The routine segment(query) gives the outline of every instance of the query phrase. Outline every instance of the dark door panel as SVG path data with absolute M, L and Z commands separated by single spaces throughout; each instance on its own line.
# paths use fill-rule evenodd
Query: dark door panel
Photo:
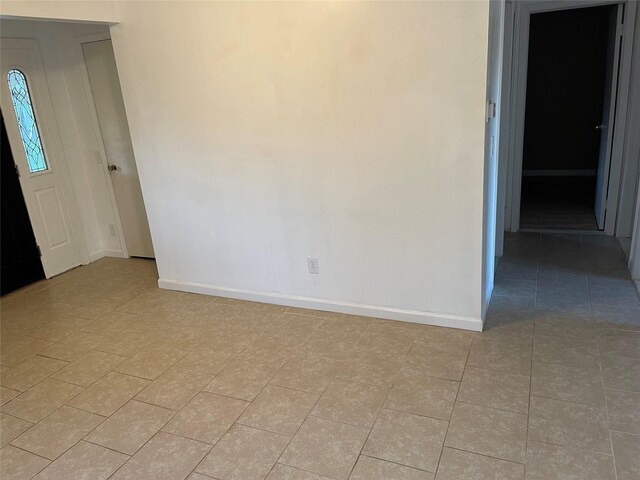
M 41 279 L 45 277 L 35 238 L 22 192 L 7 135 L 3 118 L 1 118 L 1 194 L 0 228 L 1 244 L 0 256 L 1 264 L 0 293 L 3 295 Z
M 595 127 L 601 123 L 607 66 L 611 6 L 602 6 L 541 13 L 531 15 L 528 62 L 523 163 L 523 170 L 595 170 L 598 164 L 600 133 Z

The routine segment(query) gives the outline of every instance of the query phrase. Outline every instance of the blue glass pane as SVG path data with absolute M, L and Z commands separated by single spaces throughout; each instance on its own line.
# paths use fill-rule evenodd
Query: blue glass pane
M 37 172 L 44 171 L 48 169 L 38 130 L 25 75 L 19 70 L 13 69 L 8 72 L 8 83 L 23 145 L 26 155 L 30 172 Z

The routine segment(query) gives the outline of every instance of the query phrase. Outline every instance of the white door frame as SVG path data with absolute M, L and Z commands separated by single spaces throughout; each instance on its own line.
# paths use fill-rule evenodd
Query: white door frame
M 504 251 L 504 234 L 507 227 L 506 216 L 508 189 L 508 164 L 507 159 L 510 146 L 509 141 L 509 117 L 511 98 L 511 93 L 510 89 L 512 72 L 512 53 L 514 4 L 509 0 L 504 6 L 502 50 L 502 69 L 500 99 L 500 121 L 498 137 L 498 168 L 496 228 L 496 236 L 495 255 L 502 258 Z
M 108 170 L 108 159 L 95 105 L 87 68 L 82 47 L 83 43 L 88 43 L 107 40 L 111 40 L 110 32 L 103 32 L 101 33 L 75 36 L 76 42 L 74 42 L 75 54 L 78 60 L 77 64 L 82 79 L 87 106 L 91 116 L 92 126 L 96 141 L 97 150 L 95 151 L 96 159 L 100 165 L 109 196 L 109 200 L 113 214 L 123 258 L 129 257 L 125 236 L 117 203 L 111 175 Z
M 640 196 L 639 194 L 636 201 L 633 231 L 631 240 L 632 240 L 629 259 L 629 269 L 633 280 L 640 282 Z M 638 191 L 640 191 L 640 181 L 638 181 Z M 639 282 L 635 285 L 640 286 Z
M 636 2 L 629 0 L 558 0 L 548 1 L 525 0 L 513 3 L 514 15 L 506 21 L 513 21 L 513 36 L 510 49 L 505 48 L 505 55 L 512 56 L 512 73 L 509 86 L 503 90 L 504 94 L 510 96 L 509 118 L 505 119 L 506 149 L 500 163 L 507 171 L 507 176 L 505 211 L 505 229 L 514 232 L 519 230 L 525 109 L 526 95 L 528 47 L 530 15 L 535 13 L 605 5 L 624 4 L 625 10 L 616 109 L 610 168 L 610 177 L 606 204 L 607 212 L 604 231 L 607 235 L 613 235 L 616 227 L 618 200 L 621 178 L 625 129 L 630 78 L 630 71 L 636 8 Z
M 60 186 L 64 202 L 69 215 L 70 233 L 74 239 L 81 263 L 85 264 L 91 263 L 86 242 L 83 232 L 83 225 L 78 207 L 78 203 L 72 186 L 69 168 L 60 136 L 54 109 L 51 100 L 51 96 L 40 49 L 37 39 L 2 38 L 2 47 L 7 49 L 26 50 L 32 52 L 35 69 L 26 72 L 30 85 L 30 92 L 33 98 L 32 107 L 41 128 L 41 141 L 46 156 L 53 161 L 60 179 Z M 10 135 L 16 121 L 15 114 L 11 112 L 5 112 L 5 120 Z M 46 267 L 43 263 L 47 279 L 61 272 L 48 272 Z M 6 77 L 0 81 L 6 82 Z M 43 239 L 37 239 L 40 244 Z

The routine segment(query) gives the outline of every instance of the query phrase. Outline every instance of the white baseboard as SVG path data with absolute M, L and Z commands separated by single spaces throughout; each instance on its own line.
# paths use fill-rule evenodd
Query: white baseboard
M 358 315 L 430 325 L 455 328 L 476 331 L 482 331 L 482 320 L 478 318 L 463 316 L 443 314 L 353 303 L 265 292 L 250 291 L 191 282 L 187 282 L 163 279 L 159 279 L 158 284 L 160 288 L 250 301 L 340 313 Z
M 104 257 L 126 258 L 120 250 L 101 250 L 90 254 L 89 255 L 90 262 L 93 262 Z

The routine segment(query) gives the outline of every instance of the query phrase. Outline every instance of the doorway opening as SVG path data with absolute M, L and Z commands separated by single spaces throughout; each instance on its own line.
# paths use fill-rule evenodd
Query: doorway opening
M 569 230 L 592 231 L 604 230 L 619 67 L 621 5 L 608 5 L 535 13 L 530 14 L 523 139 L 520 214 L 520 230 Z
M 130 136 L 108 25 L 16 20 L 2 18 L 0 22 L 2 27 L 2 42 L 0 96 L 3 118 L 2 159 L 2 295 L 44 278 L 50 278 L 76 267 L 107 257 L 154 257 L 153 248 Z
M 154 252 L 133 149 L 112 43 L 109 38 L 93 38 L 81 44 L 87 76 L 86 87 L 91 96 L 90 101 L 95 112 L 95 136 L 101 139 L 107 161 L 108 178 L 113 191 L 128 255 L 143 258 L 154 258 Z

